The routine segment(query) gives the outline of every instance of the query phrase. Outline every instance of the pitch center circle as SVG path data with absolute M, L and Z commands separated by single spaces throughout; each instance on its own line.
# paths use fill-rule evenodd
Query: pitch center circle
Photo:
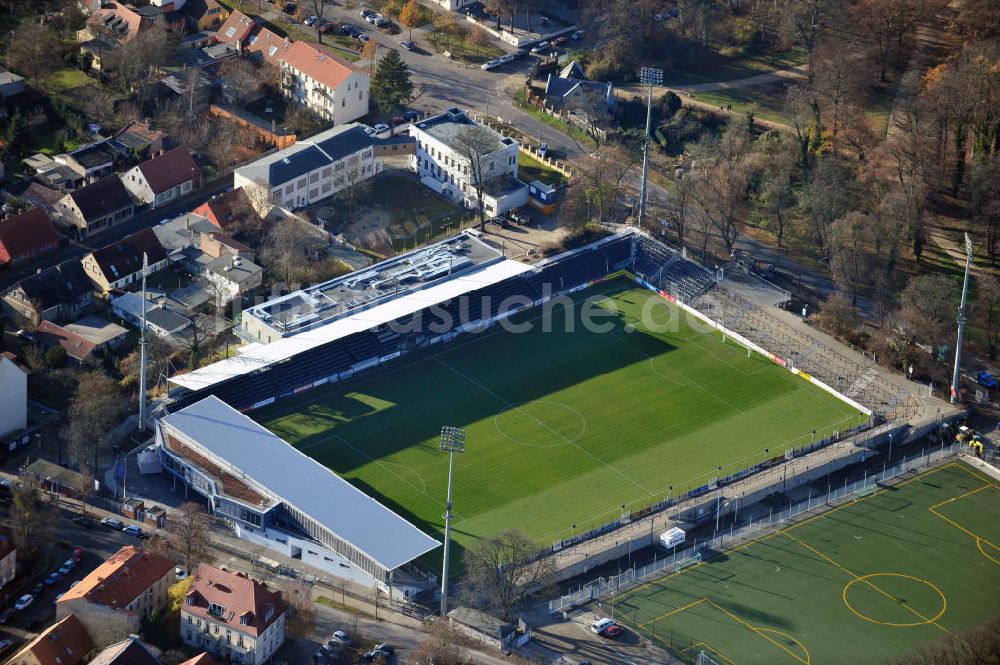
M 947 608 L 947 599 L 941 590 L 929 581 L 909 575 L 898 573 L 872 573 L 855 578 L 846 584 L 843 591 L 843 601 L 849 610 L 862 619 L 875 624 L 896 627 L 911 627 L 935 623 L 945 612 Z M 916 608 L 909 608 L 916 620 L 911 622 L 896 622 L 886 621 L 870 616 L 859 610 L 852 604 L 849 598 L 849 592 L 856 584 L 864 588 L 868 585 L 876 588 L 876 593 L 889 594 L 880 588 L 875 580 L 878 578 L 899 578 L 913 582 L 931 589 L 940 599 L 940 609 L 931 617 L 927 617 Z
M 512 406 L 496 414 L 494 420 L 496 431 L 507 440 L 522 446 L 541 448 L 555 447 L 575 442 L 582 437 L 586 429 L 586 418 L 575 408 L 559 402 L 548 400 L 536 400 Z

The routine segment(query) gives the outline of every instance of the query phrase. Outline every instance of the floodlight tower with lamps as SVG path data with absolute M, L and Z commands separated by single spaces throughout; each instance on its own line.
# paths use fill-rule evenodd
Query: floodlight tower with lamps
M 649 152 L 651 148 L 651 115 L 653 86 L 661 84 L 663 79 L 663 70 L 649 67 L 642 67 L 640 71 L 640 82 L 648 87 L 646 130 L 643 143 L 643 166 L 640 197 L 638 225 L 641 229 L 645 220 L 646 208 Z
M 144 432 L 147 418 L 147 336 L 146 313 L 146 280 L 148 272 L 148 259 L 147 254 L 143 252 L 142 283 L 142 294 L 140 333 L 140 375 L 139 398 L 139 417 L 138 428 L 140 432 Z
M 967 302 L 967 294 L 971 267 L 973 260 L 973 247 L 969 234 L 965 232 L 965 243 L 967 255 L 959 313 L 957 321 L 958 325 L 953 376 L 950 394 L 950 402 L 955 403 L 958 398 L 961 355 L 966 320 Z
M 443 618 L 447 614 L 448 600 L 450 536 L 451 521 L 453 517 L 452 507 L 453 487 L 453 475 L 454 453 L 464 453 L 466 433 L 464 429 L 451 426 L 443 426 L 441 430 L 440 449 L 449 453 L 449 466 L 446 511 L 444 515 L 445 523 L 444 550 L 441 589 L 441 596 L 440 613 Z

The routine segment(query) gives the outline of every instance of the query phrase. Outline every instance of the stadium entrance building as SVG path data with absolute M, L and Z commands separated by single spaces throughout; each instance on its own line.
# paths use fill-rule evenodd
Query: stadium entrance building
M 241 538 L 268 547 L 310 565 L 369 587 L 374 583 L 398 600 L 435 586 L 438 579 L 419 570 L 409 563 L 441 544 L 351 484 L 215 396 L 209 396 L 158 420 L 155 433 L 162 468 L 205 498 L 214 514 L 231 524 Z

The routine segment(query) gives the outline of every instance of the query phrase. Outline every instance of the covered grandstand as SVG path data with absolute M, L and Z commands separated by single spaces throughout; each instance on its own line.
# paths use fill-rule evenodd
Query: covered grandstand
M 351 378 L 354 374 L 419 349 L 449 340 L 458 333 L 487 326 L 524 308 L 541 303 L 555 295 L 575 291 L 620 270 L 629 270 L 647 285 L 681 301 L 690 301 L 708 291 L 715 283 L 715 274 L 637 229 L 627 229 L 582 248 L 561 254 L 533 266 L 501 257 L 482 261 L 450 275 L 439 275 L 430 283 L 418 280 L 344 316 L 329 316 L 324 322 L 268 344 L 254 343 L 239 350 L 237 356 L 170 379 L 172 383 L 191 393 L 178 395 L 170 410 L 186 406 L 213 394 L 240 411 L 249 411 L 310 388 Z M 339 279 L 345 281 L 364 273 L 381 274 L 395 258 Z M 439 244 L 454 245 L 471 236 L 466 231 Z M 316 300 L 314 288 L 306 292 L 296 292 L 301 302 L 303 293 Z

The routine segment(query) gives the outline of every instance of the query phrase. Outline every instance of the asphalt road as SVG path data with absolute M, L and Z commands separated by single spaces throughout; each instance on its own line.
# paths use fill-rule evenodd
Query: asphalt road
M 187 196 L 169 204 L 153 209 L 144 210 L 127 222 L 103 231 L 82 241 L 71 240 L 62 246 L 56 254 L 48 254 L 14 268 L 0 272 L 0 292 L 5 291 L 17 282 L 41 269 L 45 269 L 70 259 L 79 258 L 91 251 L 108 245 L 125 236 L 147 228 L 151 228 L 164 219 L 173 217 L 193 209 L 212 196 L 232 188 L 233 176 L 229 174 L 210 184 L 207 188 L 196 190 Z

